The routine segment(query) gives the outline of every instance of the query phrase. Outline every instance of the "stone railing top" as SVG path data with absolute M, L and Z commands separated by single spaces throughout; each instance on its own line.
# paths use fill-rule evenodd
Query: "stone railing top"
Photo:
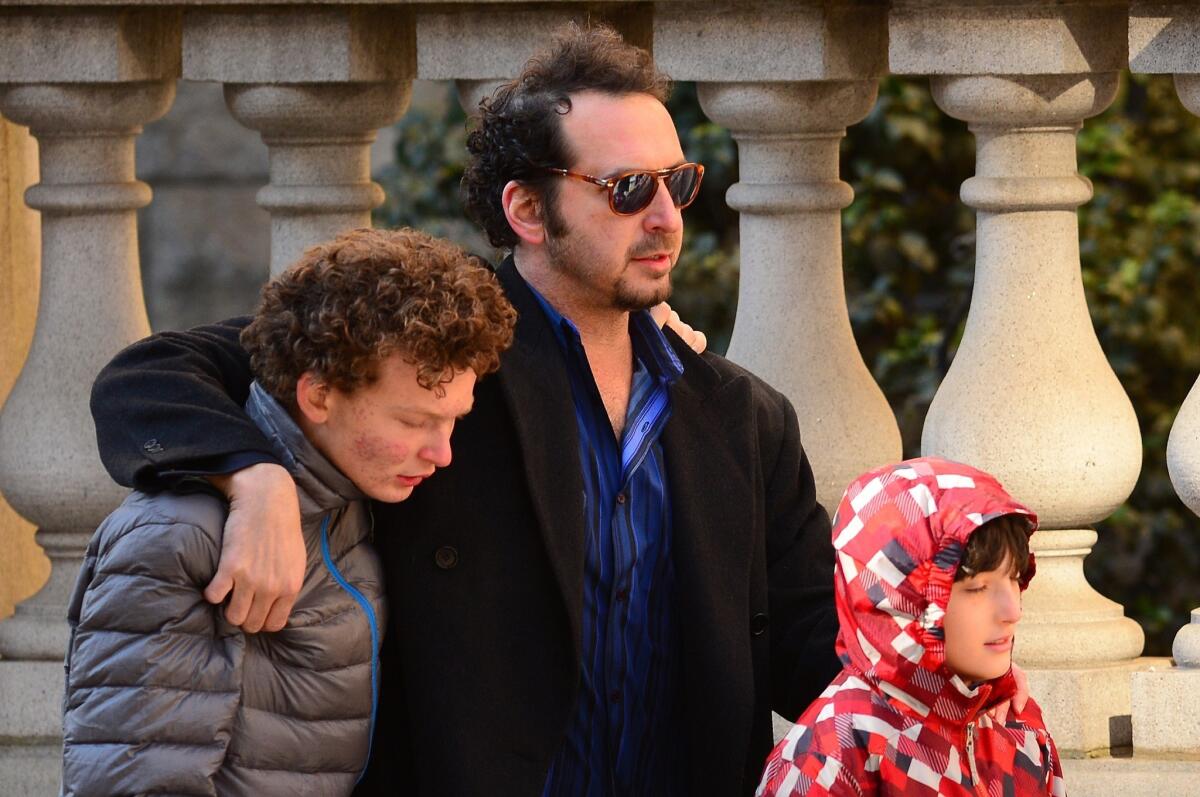
M 511 77 L 530 52 L 545 43 L 546 33 L 569 18 L 609 20 L 633 43 L 652 48 L 661 67 L 676 79 L 712 82 L 858 80 L 892 73 L 914 75 L 1053 75 L 1121 71 L 1200 74 L 1200 3 L 1111 0 L 735 0 L 659 0 L 650 3 L 615 0 L 544 0 L 536 4 L 493 0 L 85 0 L 0 0 L 0 82 L 100 82 L 181 77 L 195 80 L 290 83 L 424 78 L 487 81 Z M 96 54 L 103 50 L 107 67 L 98 70 Z

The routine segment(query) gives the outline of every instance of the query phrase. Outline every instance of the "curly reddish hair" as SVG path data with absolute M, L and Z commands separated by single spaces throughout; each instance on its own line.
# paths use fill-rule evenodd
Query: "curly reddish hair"
M 510 345 L 516 316 L 493 273 L 482 262 L 451 243 L 412 229 L 387 230 L 355 229 L 307 250 L 295 264 L 265 285 L 252 323 L 241 334 L 241 342 L 250 355 L 252 371 L 265 390 L 286 406 L 295 408 L 295 387 L 302 374 L 312 371 L 329 386 L 347 393 L 376 381 L 380 362 L 397 352 L 416 366 L 420 385 L 437 391 L 459 371 L 471 368 L 479 377 L 498 369 L 500 353 Z
M 562 227 L 555 212 L 556 182 L 543 171 L 546 167 L 571 168 L 575 159 L 562 134 L 561 117 L 572 111 L 571 94 L 591 90 L 609 95 L 648 94 L 665 103 L 671 89 L 670 79 L 656 68 L 650 52 L 625 42 L 616 30 L 600 23 L 582 27 L 571 21 L 556 32 L 548 49 L 533 56 L 514 80 L 499 87 L 491 97 L 482 101 L 467 138 L 469 157 L 461 183 L 462 199 L 468 216 L 483 229 L 494 247 L 513 248 L 519 240 L 507 222 L 501 202 L 503 187 L 514 179 L 538 191 L 549 228 Z

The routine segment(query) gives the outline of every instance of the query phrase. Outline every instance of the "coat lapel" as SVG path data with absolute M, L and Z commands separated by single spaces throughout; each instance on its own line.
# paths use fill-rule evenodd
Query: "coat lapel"
M 701 358 L 679 346 L 675 346 L 685 364 L 685 374 L 672 391 L 672 416 L 664 430 L 663 443 L 670 487 L 673 522 L 672 553 L 675 566 L 677 608 L 684 661 L 685 694 L 704 696 L 703 718 L 722 717 L 721 722 L 697 721 L 689 735 L 694 751 L 723 749 L 751 736 L 752 711 L 744 698 L 753 693 L 753 658 L 749 640 L 750 575 L 753 557 L 755 514 L 763 498 L 753 490 L 758 462 L 750 432 L 754 413 L 744 397 L 748 391 L 736 389 L 737 380 L 722 384 L 719 375 Z
M 517 273 L 510 256 L 495 271 L 518 314 L 513 346 L 505 353 L 498 376 L 520 443 L 526 479 L 546 550 L 567 609 L 576 657 L 580 657 L 582 597 L 584 566 L 584 506 L 577 423 L 570 388 L 561 353 L 545 315 L 531 289 Z

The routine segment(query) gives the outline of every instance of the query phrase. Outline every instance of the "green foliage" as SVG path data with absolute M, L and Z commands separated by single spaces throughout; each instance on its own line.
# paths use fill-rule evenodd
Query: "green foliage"
M 1092 585 L 1117 601 L 1147 630 L 1147 654 L 1164 656 L 1191 606 L 1200 605 L 1200 556 L 1195 519 L 1174 494 L 1165 467 L 1165 443 L 1177 410 L 1200 371 L 1200 315 L 1192 308 L 1200 289 L 1200 204 L 1195 197 L 1200 174 L 1200 123 L 1178 103 L 1170 77 L 1135 76 L 1127 80 L 1111 109 L 1087 123 L 1078 138 L 1080 171 L 1094 182 L 1096 197 L 1079 212 L 1083 284 L 1101 344 L 1137 411 L 1144 440 L 1143 472 L 1131 499 L 1099 526 L 1100 540 L 1085 566 Z M 842 153 L 842 176 L 855 188 L 855 202 L 843 212 L 845 278 L 851 321 L 863 356 L 898 415 L 906 456 L 917 456 L 924 414 L 954 355 L 969 308 L 974 263 L 974 214 L 958 200 L 959 185 L 974 172 L 974 140 L 963 125 L 935 107 L 924 80 L 889 78 L 881 83 L 879 102 L 865 121 L 849 129 Z M 737 149 L 727 131 L 707 121 L 698 105 L 694 85 L 681 83 L 670 104 L 687 157 L 706 164 L 705 188 L 687 214 L 687 229 L 672 302 L 684 318 L 708 333 L 713 350 L 725 351 L 735 315 L 738 275 L 737 218 L 723 200 L 737 173 Z M 412 112 L 400 123 L 396 167 L 380 178 L 392 199 L 376 217 L 381 225 L 416 225 L 452 238 L 480 253 L 495 255 L 462 215 L 456 192 L 464 158 L 463 115 L 451 91 L 443 114 Z

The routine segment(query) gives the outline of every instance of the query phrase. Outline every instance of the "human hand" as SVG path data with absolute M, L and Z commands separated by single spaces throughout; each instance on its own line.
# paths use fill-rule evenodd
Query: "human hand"
M 697 353 L 703 353 L 707 347 L 707 339 L 705 333 L 694 328 L 682 321 L 678 313 L 670 308 L 669 303 L 663 302 L 651 309 L 652 316 L 659 325 L 669 327 L 691 348 Z
M 228 622 L 248 633 L 281 630 L 285 625 L 303 582 L 307 555 L 301 530 L 298 498 L 294 481 L 283 467 L 270 463 L 259 463 L 230 475 L 209 478 L 229 499 L 230 505 L 217 572 L 204 591 L 204 598 L 214 604 L 220 604 L 233 592 L 224 614 Z
M 1027 675 L 1017 664 L 1013 663 L 1011 669 L 1016 685 L 1016 691 L 1011 700 L 995 705 L 988 713 L 994 722 L 1001 725 L 1005 723 L 1009 714 L 1010 704 L 1014 715 L 1019 715 L 1025 710 L 1029 697 L 1029 688 Z

